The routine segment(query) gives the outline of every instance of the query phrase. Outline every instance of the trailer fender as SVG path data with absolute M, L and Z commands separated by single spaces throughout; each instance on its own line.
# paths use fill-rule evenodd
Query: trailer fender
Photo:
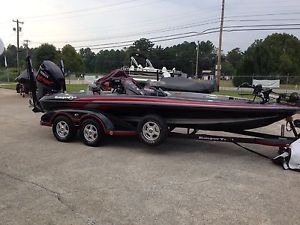
M 105 132 L 106 133 L 108 131 L 114 130 L 114 126 L 110 119 L 105 115 L 101 113 L 95 112 L 87 111 L 87 113 L 80 118 L 80 123 L 87 119 L 93 119 L 97 120 L 100 124 L 101 125 L 102 125 Z
M 40 124 L 44 126 L 52 126 L 53 121 L 54 121 L 57 116 L 65 116 L 69 118 L 73 122 L 74 126 L 79 127 L 82 122 L 83 121 L 87 119 L 94 119 L 98 121 L 103 127 L 104 130 L 107 131 L 114 130 L 114 126 L 110 119 L 105 115 L 99 112 L 95 112 L 86 110 L 74 110 L 71 109 L 67 110 L 61 110 L 51 111 L 46 113 L 42 115 Z

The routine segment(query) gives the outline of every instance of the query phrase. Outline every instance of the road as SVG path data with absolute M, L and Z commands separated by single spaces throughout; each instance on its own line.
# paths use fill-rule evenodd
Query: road
M 62 225 L 104 225 L 108 224 L 135 225 L 215 224 L 298 224 L 300 220 L 300 184 L 299 173 L 284 170 L 266 159 L 242 150 L 233 144 L 170 139 L 164 144 L 156 148 L 149 148 L 140 143 L 134 138 L 111 138 L 104 146 L 95 148 L 85 146 L 79 140 L 71 143 L 60 143 L 55 140 L 50 129 L 39 125 L 40 114 L 34 114 L 28 106 L 28 99 L 20 97 L 13 91 L 0 89 L 0 207 L 0 224 L 7 225 L 57 224 Z M 270 156 L 276 156 L 276 149 L 257 146 L 254 149 Z M 279 130 L 281 124 L 276 124 L 267 129 L 270 131 Z

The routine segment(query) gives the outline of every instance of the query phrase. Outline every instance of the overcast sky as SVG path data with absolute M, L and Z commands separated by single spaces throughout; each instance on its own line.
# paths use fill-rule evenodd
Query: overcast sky
M 79 49 L 81 47 L 91 47 L 95 52 L 104 47 L 124 46 L 129 44 L 131 40 L 136 40 L 142 37 L 149 38 L 156 44 L 164 47 L 188 41 L 201 41 L 211 40 L 217 47 L 218 41 L 218 32 L 204 35 L 196 35 L 206 30 L 215 32 L 219 24 L 221 9 L 221 0 L 63 0 L 2 0 L 0 19 L 0 36 L 6 45 L 11 44 L 16 44 L 16 32 L 12 29 L 17 25 L 11 21 L 17 18 L 24 22 L 20 36 L 20 44 L 26 39 L 30 40 L 30 46 L 34 47 L 46 42 L 53 44 L 59 48 L 68 43 Z M 300 37 L 300 0 L 225 0 L 225 26 L 274 25 L 267 28 L 282 28 L 277 32 L 286 32 Z M 225 32 L 223 39 L 223 48 L 225 52 L 239 46 L 244 51 L 256 39 L 261 39 L 276 31 L 251 31 Z M 192 36 L 196 36 L 174 39 L 180 36 Z M 288 30 L 287 28 L 299 28 L 298 30 Z M 242 29 L 240 27 L 224 29 Z M 255 27 L 246 27 L 252 29 Z

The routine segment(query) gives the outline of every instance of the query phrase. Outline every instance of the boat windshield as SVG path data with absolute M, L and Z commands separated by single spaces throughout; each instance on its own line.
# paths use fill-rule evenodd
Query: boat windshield
M 146 87 L 148 88 L 141 88 L 135 83 L 134 83 L 132 79 L 122 79 L 121 83 L 123 87 L 123 94 L 132 95 L 137 95 L 156 96 L 167 96 L 167 92 L 166 94 L 162 89 L 158 88 Z

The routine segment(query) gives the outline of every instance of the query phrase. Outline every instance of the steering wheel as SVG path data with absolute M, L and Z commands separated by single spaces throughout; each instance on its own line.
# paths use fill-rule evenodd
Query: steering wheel
M 159 87 L 151 86 L 147 88 L 151 89 L 155 91 L 157 96 L 167 96 L 167 94 Z

